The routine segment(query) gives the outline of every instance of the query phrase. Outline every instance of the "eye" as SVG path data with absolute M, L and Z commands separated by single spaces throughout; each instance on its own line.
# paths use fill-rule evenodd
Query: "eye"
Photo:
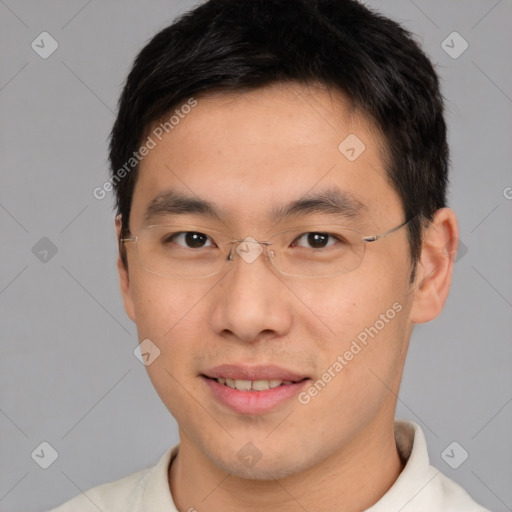
M 209 237 L 203 233 L 197 232 L 187 231 L 189 232 L 181 232 L 173 234 L 165 238 L 164 241 L 165 243 L 172 242 L 183 247 L 196 249 L 205 247 L 214 246 L 213 240 Z
M 320 249 L 336 244 L 334 243 L 346 243 L 345 240 L 333 235 L 323 232 L 309 232 L 302 235 L 298 237 L 292 242 L 292 246 L 303 246 L 302 244 L 306 243 L 310 246 L 305 248 Z

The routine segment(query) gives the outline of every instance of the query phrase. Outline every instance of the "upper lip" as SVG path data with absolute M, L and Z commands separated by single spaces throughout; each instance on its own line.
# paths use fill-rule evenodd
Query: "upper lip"
M 277 380 L 297 382 L 309 377 L 308 376 L 277 366 L 271 365 L 248 366 L 224 364 L 209 369 L 202 374 L 205 376 L 213 379 L 222 378 L 227 378 L 235 380 L 248 380 L 252 381 L 263 380 Z

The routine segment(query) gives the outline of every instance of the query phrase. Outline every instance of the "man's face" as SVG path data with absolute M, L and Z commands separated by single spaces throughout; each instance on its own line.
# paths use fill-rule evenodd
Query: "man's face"
M 262 256 L 249 263 L 236 253 L 219 274 L 204 278 L 163 277 L 149 272 L 140 264 L 134 244 L 126 244 L 129 272 L 120 271 L 127 312 L 136 323 L 140 340 L 149 339 L 160 349 L 160 356 L 146 368 L 160 397 L 179 424 L 181 444 L 225 471 L 253 478 L 277 478 L 309 468 L 335 454 L 342 453 L 392 421 L 401 374 L 411 328 L 409 317 L 412 297 L 409 280 L 411 269 L 406 228 L 367 246 L 362 263 L 353 271 L 330 278 L 305 278 L 282 275 Z M 298 85 L 281 85 L 246 93 L 197 98 L 198 104 L 141 162 L 129 223 L 131 234 L 136 237 L 148 224 L 187 224 L 225 233 L 235 239 L 267 240 L 272 233 L 314 224 L 340 224 L 360 231 L 364 236 L 382 233 L 405 221 L 400 199 L 387 180 L 375 129 L 354 113 L 342 97 L 317 88 L 308 90 Z M 348 211 L 313 207 L 276 221 L 270 213 L 295 201 L 334 190 L 359 207 Z M 171 192 L 212 203 L 219 218 L 203 213 L 177 213 L 153 210 L 153 217 L 145 219 L 149 205 L 163 204 L 162 197 Z M 296 382 L 262 391 L 231 389 L 207 376 L 249 380 L 292 380 Z M 353 140 L 337 148 L 352 133 L 366 146 L 361 155 Z M 178 242 L 191 251 L 183 237 Z

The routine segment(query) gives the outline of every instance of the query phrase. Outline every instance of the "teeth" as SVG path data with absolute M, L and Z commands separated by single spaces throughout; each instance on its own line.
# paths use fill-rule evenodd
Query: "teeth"
M 249 391 L 251 388 L 251 381 L 247 380 L 235 380 L 235 388 L 242 391 Z
M 237 389 L 241 391 L 264 391 L 269 389 L 278 387 L 282 385 L 290 385 L 294 383 L 291 381 L 284 381 L 275 379 L 267 380 L 255 380 L 257 381 L 243 380 L 239 379 L 235 380 L 227 378 L 217 378 L 216 380 L 221 384 L 225 385 L 233 389 Z
M 257 391 L 261 391 L 266 390 L 270 388 L 270 382 L 266 380 L 260 380 L 256 381 L 252 381 L 252 389 Z

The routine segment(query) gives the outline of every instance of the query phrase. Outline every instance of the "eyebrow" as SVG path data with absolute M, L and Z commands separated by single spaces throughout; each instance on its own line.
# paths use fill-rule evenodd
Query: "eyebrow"
M 351 194 L 335 187 L 330 188 L 316 193 L 310 193 L 287 204 L 274 206 L 269 212 L 268 219 L 277 223 L 285 218 L 319 214 L 335 215 L 350 219 L 360 217 L 367 209 L 365 205 Z M 214 203 L 200 198 L 190 196 L 172 190 L 158 195 L 150 202 L 145 211 L 144 218 L 146 222 L 161 217 L 171 215 L 199 215 L 214 218 L 221 220 L 221 213 Z

